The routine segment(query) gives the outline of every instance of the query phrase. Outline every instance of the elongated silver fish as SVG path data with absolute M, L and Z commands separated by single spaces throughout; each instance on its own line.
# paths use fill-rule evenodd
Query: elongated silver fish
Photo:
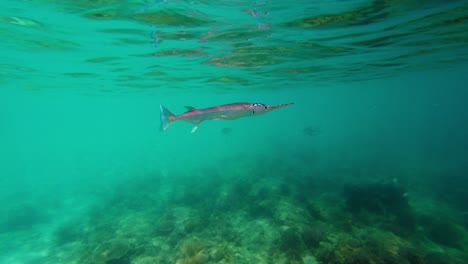
M 189 122 L 195 125 L 190 133 L 194 133 L 198 128 L 199 124 L 203 121 L 213 119 L 223 119 L 230 120 L 242 117 L 258 115 L 271 111 L 271 110 L 286 107 L 292 105 L 293 103 L 282 104 L 278 105 L 268 105 L 260 103 L 233 103 L 209 108 L 199 109 L 190 106 L 186 106 L 188 112 L 178 115 L 172 114 L 168 109 L 161 105 L 160 108 L 161 130 L 164 131 L 175 121 L 179 120 Z

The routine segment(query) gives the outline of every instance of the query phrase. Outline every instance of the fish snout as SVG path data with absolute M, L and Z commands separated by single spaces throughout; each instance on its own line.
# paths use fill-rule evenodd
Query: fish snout
M 284 104 L 276 105 L 267 106 L 268 108 L 273 109 L 282 108 L 293 105 L 295 103 L 288 103 Z

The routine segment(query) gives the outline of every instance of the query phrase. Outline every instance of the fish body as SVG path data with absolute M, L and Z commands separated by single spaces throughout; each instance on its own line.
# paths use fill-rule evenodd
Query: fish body
M 206 120 L 215 119 L 224 119 L 229 120 L 266 113 L 272 110 L 289 106 L 294 103 L 275 105 L 268 105 L 260 103 L 234 103 L 232 104 L 228 104 L 202 109 L 198 109 L 190 106 L 186 106 L 188 112 L 178 115 L 172 114 L 168 109 L 161 105 L 160 106 L 161 130 L 164 131 L 175 121 L 179 120 L 188 122 L 194 124 L 194 128 L 192 129 L 192 133 L 196 131 L 200 123 Z

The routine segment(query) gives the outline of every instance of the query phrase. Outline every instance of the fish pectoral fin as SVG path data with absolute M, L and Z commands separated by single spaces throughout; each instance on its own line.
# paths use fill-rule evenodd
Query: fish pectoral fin
M 191 133 L 192 133 L 196 132 L 197 128 L 198 130 L 199 124 L 195 124 L 191 131 Z

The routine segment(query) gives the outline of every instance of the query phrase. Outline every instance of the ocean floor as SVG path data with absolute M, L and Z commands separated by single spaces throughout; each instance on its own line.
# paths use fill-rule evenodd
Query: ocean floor
M 208 168 L 200 168 L 185 172 L 155 172 L 148 175 L 138 175 L 131 180 L 88 194 L 86 200 L 77 195 L 59 202 L 31 200 L 5 207 L 0 220 L 0 262 L 13 264 L 20 263 L 33 264 L 50 263 L 143 264 L 260 263 L 302 263 L 306 264 L 321 263 L 468 263 L 467 228 L 466 212 L 448 202 L 439 200 L 431 192 L 413 188 L 411 181 L 401 182 L 397 177 L 370 169 L 360 171 L 351 168 L 313 169 L 279 160 L 265 159 L 238 159 L 234 158 Z

